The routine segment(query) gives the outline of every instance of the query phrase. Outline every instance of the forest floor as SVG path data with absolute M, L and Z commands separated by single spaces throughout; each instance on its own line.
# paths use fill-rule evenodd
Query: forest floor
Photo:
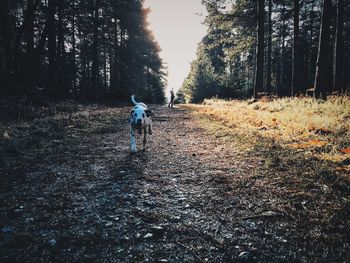
M 130 155 L 128 118 L 130 107 L 73 104 L 59 107 L 55 110 L 41 109 L 42 116 L 33 116 L 25 111 L 18 121 L 16 116 L 2 115 L 0 127 L 0 212 L 0 262 L 350 262 L 350 188 L 348 182 L 335 174 L 317 160 L 304 160 L 301 154 L 288 154 L 277 145 L 266 146 L 262 143 L 249 148 L 241 137 L 230 134 L 218 123 L 209 125 L 206 117 L 199 117 L 186 108 L 178 107 L 173 110 L 159 106 L 151 106 L 157 115 L 153 118 L 154 133 L 150 138 L 146 150 Z

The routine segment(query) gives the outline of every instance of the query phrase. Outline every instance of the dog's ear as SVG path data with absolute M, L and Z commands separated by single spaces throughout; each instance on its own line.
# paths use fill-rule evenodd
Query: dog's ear
M 147 117 L 154 116 L 155 115 L 153 111 L 146 109 L 148 110 L 145 110 L 146 115 Z

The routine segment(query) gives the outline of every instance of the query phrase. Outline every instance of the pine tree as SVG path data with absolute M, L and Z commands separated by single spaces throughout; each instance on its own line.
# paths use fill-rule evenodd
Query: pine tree
M 96 99 L 101 98 L 111 98 L 119 100 L 129 100 L 130 93 L 137 93 L 141 99 L 147 96 L 150 102 L 162 103 L 164 99 L 165 76 L 163 64 L 159 56 L 160 49 L 151 32 L 147 27 L 147 11 L 143 9 L 143 1 L 135 0 L 91 0 L 87 1 L 77 0 L 70 1 L 62 0 L 50 0 L 46 1 L 34 0 L 23 1 L 19 0 L 8 1 L 0 0 L 0 68 L 1 94 L 26 94 L 33 99 L 46 94 L 53 100 L 71 97 Z M 22 17 L 13 14 L 24 12 Z

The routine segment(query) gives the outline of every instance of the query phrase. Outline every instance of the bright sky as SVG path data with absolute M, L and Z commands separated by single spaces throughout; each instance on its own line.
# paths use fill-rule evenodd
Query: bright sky
M 159 54 L 168 67 L 168 85 L 165 96 L 169 96 L 169 90 L 173 87 L 175 92 L 180 88 L 190 69 L 190 62 L 195 59 L 197 45 L 205 35 L 207 28 L 202 23 L 205 17 L 205 9 L 202 5 L 200 0 L 145 0 L 144 7 L 148 7 L 152 10 L 148 18 L 150 24 L 150 28 L 154 33 L 156 39 L 160 45 L 163 52 Z

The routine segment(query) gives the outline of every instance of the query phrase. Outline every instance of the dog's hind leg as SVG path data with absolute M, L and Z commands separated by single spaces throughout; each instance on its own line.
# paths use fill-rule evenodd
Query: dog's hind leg
M 144 128 L 144 132 L 143 143 L 143 149 L 145 149 L 147 140 L 147 128 Z
M 135 134 L 133 128 L 131 128 L 130 131 L 130 137 L 131 135 L 130 140 L 131 152 L 136 152 L 137 150 L 135 138 Z
M 148 128 L 148 131 L 149 135 L 152 135 L 152 124 L 150 124 Z

